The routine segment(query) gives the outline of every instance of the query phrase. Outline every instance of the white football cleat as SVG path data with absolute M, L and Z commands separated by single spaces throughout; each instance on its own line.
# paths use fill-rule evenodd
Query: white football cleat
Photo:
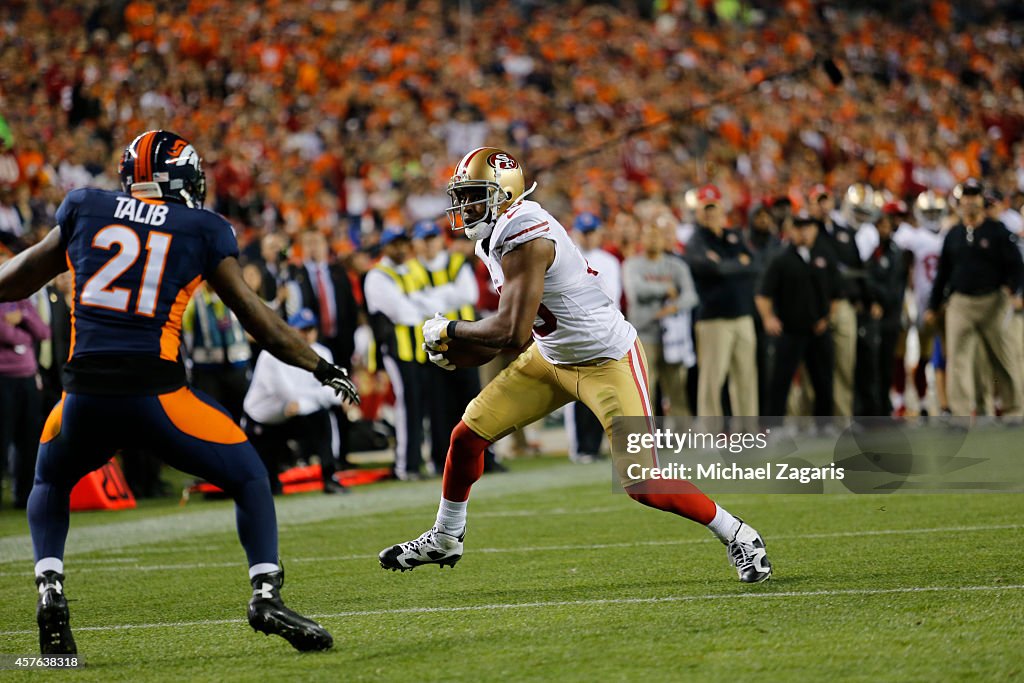
M 746 583 L 759 583 L 770 579 L 772 572 L 772 566 L 767 557 L 765 543 L 757 531 L 740 520 L 741 524 L 732 541 L 726 543 L 727 553 L 731 564 L 736 568 L 740 581 Z
M 465 531 L 458 537 L 442 532 L 435 526 L 416 539 L 382 550 L 379 554 L 379 560 L 382 568 L 394 571 L 406 571 L 427 564 L 437 564 L 441 567 L 448 566 L 453 568 L 462 556 Z

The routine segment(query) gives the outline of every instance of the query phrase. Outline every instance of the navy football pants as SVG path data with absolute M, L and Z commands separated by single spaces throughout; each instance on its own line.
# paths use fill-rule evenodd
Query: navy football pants
M 144 448 L 171 466 L 204 479 L 223 489 L 235 500 L 238 534 L 250 564 L 278 562 L 278 542 L 275 510 L 266 469 L 242 431 L 212 399 L 185 387 L 163 395 L 104 396 L 67 393 L 52 411 L 44 428 L 37 459 L 34 485 L 28 501 L 28 516 L 36 561 L 47 556 L 62 559 L 69 526 L 70 491 L 83 476 L 105 464 L 120 448 Z

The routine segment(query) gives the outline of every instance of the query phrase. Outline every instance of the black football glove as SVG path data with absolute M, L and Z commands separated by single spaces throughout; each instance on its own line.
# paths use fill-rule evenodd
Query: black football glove
M 334 390 L 336 394 L 341 396 L 343 400 L 358 405 L 361 401 L 355 385 L 351 380 L 346 369 L 328 362 L 321 358 L 313 374 L 318 381 Z

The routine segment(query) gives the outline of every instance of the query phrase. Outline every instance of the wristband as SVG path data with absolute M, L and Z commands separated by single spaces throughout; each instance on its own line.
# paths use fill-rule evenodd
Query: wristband
M 332 374 L 331 365 L 322 358 L 320 358 L 316 367 L 313 372 L 315 378 L 322 383 L 331 378 Z
M 446 337 L 449 339 L 454 339 L 454 333 L 456 325 L 458 321 L 453 320 L 448 323 L 446 330 Z

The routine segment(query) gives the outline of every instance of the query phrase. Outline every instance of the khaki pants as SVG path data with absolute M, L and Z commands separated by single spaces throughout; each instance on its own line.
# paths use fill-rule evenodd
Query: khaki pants
M 485 386 L 495 379 L 499 374 L 513 362 L 517 356 L 513 352 L 503 351 L 479 368 L 481 385 Z M 504 452 L 503 455 L 521 455 L 529 453 L 530 447 L 526 432 L 527 424 L 521 428 L 517 429 L 508 436 L 512 441 L 511 452 Z
M 667 416 L 679 417 L 692 415 L 686 391 L 688 370 L 682 363 L 669 363 L 665 361 L 662 352 L 662 344 L 652 343 L 643 346 L 646 356 L 646 363 L 649 371 L 648 388 L 653 401 L 656 394 L 656 388 L 660 385 L 663 399 L 668 400 L 669 406 L 665 412 Z
M 1011 350 L 1016 357 L 1018 372 L 1018 391 L 1017 400 L 1024 411 L 1024 314 L 1015 311 L 1011 319 L 1009 339 L 1011 347 Z
M 613 418 L 621 416 L 649 417 L 653 414 L 648 393 L 642 377 L 649 371 L 645 364 L 643 347 L 638 340 L 623 358 L 598 365 L 555 365 L 544 359 L 534 343 L 482 390 L 480 394 L 467 406 L 463 420 L 475 433 L 492 442 L 543 417 L 557 408 L 575 400 L 583 402 L 597 416 L 611 442 Z M 615 458 L 615 466 L 623 482 L 629 481 L 628 466 L 637 462 L 648 467 L 656 462 L 654 452 L 646 451 L 635 457 Z
M 701 416 L 722 416 L 724 412 L 721 401 L 722 387 L 728 377 L 730 400 L 733 416 L 758 416 L 758 383 L 756 357 L 756 335 L 752 316 L 744 316 L 736 319 L 719 319 L 698 321 L 695 326 L 699 372 L 698 385 L 697 414 Z
M 1002 400 L 1003 415 L 1021 416 L 1021 382 L 1018 351 L 1011 348 L 1014 336 L 1011 331 L 1013 314 L 1008 296 L 1000 290 L 986 295 L 976 296 L 952 294 L 946 313 L 947 379 L 950 409 L 955 416 L 969 416 L 976 400 L 975 358 L 980 346 L 990 361 L 990 368 L 983 374 L 982 381 L 987 384 L 994 379 L 996 392 Z
M 834 350 L 833 394 L 835 416 L 853 416 L 854 377 L 857 343 L 857 316 L 852 304 L 846 300 L 841 300 L 836 303 L 831 322 Z

